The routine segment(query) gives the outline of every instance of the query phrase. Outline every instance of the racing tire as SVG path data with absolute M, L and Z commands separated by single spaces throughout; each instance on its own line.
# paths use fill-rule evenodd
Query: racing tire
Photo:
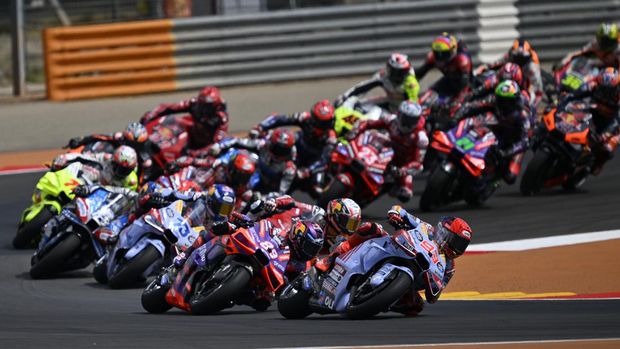
M 99 263 L 96 263 L 93 269 L 93 276 L 96 281 L 100 284 L 104 284 L 104 285 L 108 283 L 107 270 L 107 263 L 103 262 Z
M 555 164 L 552 160 L 552 155 L 542 149 L 536 153 L 525 169 L 520 185 L 520 191 L 523 196 L 531 196 L 537 193 L 542 189 L 545 178 L 551 167 Z
M 161 254 L 153 245 L 149 245 L 133 258 L 125 263 L 114 275 L 109 278 L 108 283 L 110 287 L 114 289 L 127 288 L 131 287 L 143 281 L 141 277 L 144 272 L 154 263 L 161 258 Z
M 389 307 L 399 300 L 412 285 L 412 280 L 410 276 L 401 270 L 395 270 L 396 274 L 395 277 L 384 286 L 372 297 L 356 305 L 357 296 L 355 293 L 346 309 L 345 317 L 352 319 L 362 319 L 369 318 L 383 311 L 387 311 Z
M 282 316 L 288 319 L 301 319 L 308 316 L 313 312 L 309 306 L 309 302 L 311 294 L 299 287 L 303 279 L 302 277 L 298 277 L 291 283 L 284 288 L 279 297 L 277 303 L 278 310 Z
M 431 174 L 425 189 L 421 196 L 419 205 L 421 210 L 427 212 L 432 211 L 438 208 L 446 197 L 446 191 L 452 180 L 452 174 L 449 173 L 441 169 L 438 169 Z
M 37 242 L 40 240 L 43 226 L 51 219 L 53 218 L 54 214 L 50 211 L 48 207 L 44 207 L 31 221 L 25 223 L 18 229 L 17 233 L 12 242 L 13 247 L 16 249 L 23 249 L 36 248 Z
M 64 264 L 76 251 L 80 247 L 81 243 L 80 238 L 74 234 L 67 234 L 59 241 L 44 255 L 33 263 L 30 269 L 29 273 L 32 279 L 39 279 L 48 278 L 61 271 Z
M 142 306 L 147 312 L 156 314 L 163 313 L 167 311 L 173 307 L 167 303 L 166 299 L 166 295 L 169 290 L 171 286 L 169 285 L 159 285 L 157 277 L 146 287 L 142 293 L 141 298 L 141 302 Z
M 338 179 L 334 179 L 327 189 L 323 192 L 317 201 L 317 206 L 325 208 L 330 201 L 337 198 L 345 197 L 348 191 L 347 186 Z
M 190 300 L 191 312 L 196 315 L 202 315 L 214 313 L 231 306 L 233 301 L 238 298 L 247 286 L 251 278 L 251 274 L 245 267 L 238 265 L 223 264 L 216 270 L 207 277 L 207 279 L 196 284 L 196 290 Z M 221 273 L 225 273 L 223 279 L 216 281 L 213 277 Z M 224 269 L 231 268 L 228 270 Z

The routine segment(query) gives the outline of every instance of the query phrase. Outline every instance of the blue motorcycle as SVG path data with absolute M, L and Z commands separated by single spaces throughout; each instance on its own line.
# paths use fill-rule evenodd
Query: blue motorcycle
M 127 224 L 129 213 L 133 205 L 133 195 L 129 195 L 130 191 L 122 192 L 113 192 L 104 187 L 95 186 L 87 197 L 77 197 L 63 208 L 61 214 L 49 220 L 43 228 L 44 234 L 37 250 L 31 260 L 30 276 L 34 279 L 45 278 L 61 272 L 85 268 L 91 263 L 105 254 L 106 250 L 104 245 L 95 237 L 96 233 L 104 233 L 109 236 L 115 236 Z
M 434 280 L 442 280 L 446 263 L 445 258 L 438 253 L 436 244 L 428 238 L 425 225 L 422 224 L 416 228 L 408 231 L 400 230 L 390 237 L 382 237 L 369 240 L 337 258 L 334 266 L 329 273 L 318 275 L 316 269 L 312 268 L 307 273 L 303 273 L 286 286 L 278 297 L 278 310 L 285 318 L 292 319 L 303 318 L 313 313 L 324 314 L 337 313 L 352 319 L 369 318 L 381 312 L 387 312 L 412 286 L 419 290 L 422 281 L 422 273 L 427 271 Z M 432 292 L 440 293 L 438 288 Z

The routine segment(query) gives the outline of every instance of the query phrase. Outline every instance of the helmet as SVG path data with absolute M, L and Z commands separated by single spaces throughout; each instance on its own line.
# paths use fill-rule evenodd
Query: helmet
M 498 110 L 502 113 L 508 113 L 512 111 L 516 110 L 519 105 L 520 101 L 520 89 L 518 85 L 515 81 L 510 80 L 506 80 L 498 84 L 495 90 L 496 104 Z
M 112 161 L 112 166 L 114 177 L 119 178 L 125 178 L 136 168 L 137 164 L 137 156 L 136 152 L 133 148 L 124 145 L 119 147 L 114 151 Z
M 251 177 L 254 173 L 256 169 L 257 161 L 257 157 L 244 150 L 240 150 L 230 158 L 229 165 L 229 169 L 230 183 L 234 185 L 242 185 L 248 183 Z
M 512 80 L 516 82 L 520 87 L 523 83 L 523 77 L 521 68 L 515 63 L 509 62 L 502 66 L 502 67 L 498 73 L 498 77 L 500 82 L 508 80 Z
M 235 202 L 236 198 L 233 189 L 223 184 L 215 184 L 210 187 L 207 193 L 206 204 L 208 213 L 214 221 L 225 221 L 235 207 Z
M 322 229 L 318 224 L 311 221 L 296 221 L 288 233 L 287 236 L 290 248 L 295 258 L 302 261 L 310 260 L 316 256 L 323 246 L 324 240 L 324 233 Z
M 529 63 L 532 59 L 531 46 L 527 40 L 521 39 L 515 39 L 513 44 L 508 54 L 509 56 L 509 60 L 513 63 L 517 64 L 521 67 Z
M 411 70 L 411 64 L 408 59 L 407 55 L 399 53 L 394 53 L 390 55 L 390 56 L 386 64 L 386 74 L 390 82 L 391 82 L 395 85 L 399 85 L 403 83 L 405 79 Z
M 281 128 L 274 130 L 269 138 L 269 152 L 273 157 L 273 158 L 281 161 L 288 160 L 292 159 L 294 150 L 295 138 L 294 133 L 290 130 Z
M 620 91 L 620 79 L 618 71 L 612 67 L 608 67 L 599 74 L 597 78 L 597 84 L 593 92 L 593 96 L 596 100 L 608 105 L 618 103 Z
M 335 122 L 334 111 L 334 107 L 326 98 L 314 104 L 310 112 L 311 116 L 310 124 L 316 129 L 321 130 L 325 130 L 329 129 L 333 127 Z
M 218 111 L 226 111 L 226 101 L 221 96 L 218 87 L 208 86 L 203 88 L 195 99 L 191 107 L 190 112 L 195 120 L 200 123 L 209 126 L 214 127 L 219 126 L 220 120 L 216 115 Z
M 434 233 L 434 237 L 439 247 L 441 253 L 443 253 L 449 258 L 453 259 L 463 255 L 471 240 L 473 232 L 467 222 L 460 218 L 452 217 L 442 217 L 437 225 Z
M 457 50 L 457 41 L 455 37 L 446 32 L 444 32 L 433 41 L 431 46 L 433 54 L 436 60 L 442 62 L 447 62 L 456 56 Z
M 335 199 L 330 201 L 327 206 L 327 211 L 326 213 L 327 221 L 337 229 L 338 233 L 343 233 L 349 235 L 355 233 L 361 222 L 361 208 L 356 202 L 348 198 L 341 199 Z
M 124 139 L 130 142 L 141 143 L 145 142 L 149 136 L 147 130 L 145 126 L 138 122 L 131 122 L 123 132 Z
M 397 115 L 398 125 L 401 132 L 410 132 L 414 130 L 418 124 L 420 117 L 422 114 L 422 107 L 418 103 L 411 101 L 406 100 L 401 103 L 399 107 Z
M 614 23 L 601 23 L 597 32 L 596 37 L 597 43 L 600 49 L 605 52 L 612 52 L 617 49 L 618 45 L 618 26 Z

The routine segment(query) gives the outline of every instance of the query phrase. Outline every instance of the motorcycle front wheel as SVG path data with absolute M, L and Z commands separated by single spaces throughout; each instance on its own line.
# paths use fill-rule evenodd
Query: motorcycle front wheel
M 44 207 L 33 219 L 25 223 L 18 229 L 17 233 L 12 242 L 13 247 L 16 249 L 20 249 L 35 248 L 41 237 L 43 227 L 54 215 L 48 207 Z
M 201 315 L 214 313 L 231 306 L 234 300 L 244 291 L 252 276 L 248 269 L 240 265 L 223 264 L 216 270 L 197 283 L 195 287 L 195 294 L 190 298 L 191 313 Z
M 119 269 L 114 275 L 110 277 L 108 283 L 110 288 L 117 289 L 130 287 L 139 282 L 143 282 L 142 275 L 151 265 L 161 258 L 159 251 L 151 245 L 149 245 L 137 255 L 122 266 Z
M 448 195 L 446 192 L 451 184 L 453 177 L 453 175 L 441 169 L 436 169 L 430 176 L 426 187 L 421 197 L 419 206 L 422 211 L 431 211 L 436 209 L 446 200 Z
M 301 288 L 301 285 L 304 275 L 298 277 L 285 287 L 278 298 L 277 307 L 281 315 L 288 319 L 301 319 L 306 317 L 312 313 L 312 311 L 309 305 L 311 294 Z
M 152 313 L 163 313 L 167 311 L 173 307 L 166 302 L 166 295 L 169 290 L 171 286 L 169 285 L 160 285 L 157 277 L 145 288 L 141 296 L 141 302 L 142 306 L 147 312 Z
M 69 260 L 78 249 L 81 243 L 80 238 L 74 234 L 66 234 L 44 255 L 34 261 L 29 272 L 32 279 L 50 278 L 54 274 L 63 271 L 62 269 L 65 261 Z
M 346 309 L 346 317 L 353 319 L 362 319 L 371 317 L 380 312 L 387 311 L 391 305 L 395 303 L 411 287 L 412 281 L 411 276 L 400 270 L 394 270 L 395 275 L 391 280 L 376 288 L 366 288 L 363 284 L 352 293 L 352 297 Z
M 542 149 L 536 152 L 532 159 L 527 165 L 520 183 L 520 190 L 523 196 L 530 196 L 539 192 L 542 188 L 549 171 L 554 165 L 553 156 L 546 151 Z

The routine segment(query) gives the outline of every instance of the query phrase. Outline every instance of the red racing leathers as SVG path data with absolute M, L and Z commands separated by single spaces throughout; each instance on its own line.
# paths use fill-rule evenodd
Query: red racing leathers
M 452 101 L 460 101 L 470 85 L 472 77 L 472 60 L 470 55 L 463 43 L 459 41 L 458 46 L 457 53 L 453 58 L 446 62 L 436 60 L 433 51 L 429 52 L 423 65 L 416 69 L 418 80 L 422 80 L 425 75 L 433 68 L 440 70 L 443 75 L 441 79 L 434 83 L 421 99 L 423 101 L 427 99 L 426 94 L 434 92 L 442 96 L 449 96 Z
M 397 196 L 403 201 L 407 201 L 413 196 L 413 176 L 423 170 L 423 162 L 429 142 L 428 136 L 425 127 L 425 117 L 420 117 L 417 125 L 413 131 L 409 132 L 405 132 L 401 131 L 396 114 L 384 114 L 377 120 L 372 120 L 362 121 L 354 131 L 358 134 L 363 132 L 367 129 L 383 129 L 389 131 L 390 145 L 394 151 L 394 157 L 391 164 L 395 169 L 395 175 L 397 182 L 391 193 L 393 196 Z

